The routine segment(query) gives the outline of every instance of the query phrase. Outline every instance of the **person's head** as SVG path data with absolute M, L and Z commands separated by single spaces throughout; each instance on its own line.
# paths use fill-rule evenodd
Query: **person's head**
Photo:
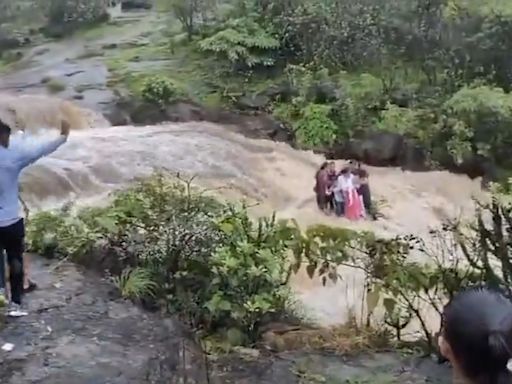
M 1 120 L 0 121 L 0 145 L 6 148 L 9 146 L 11 131 L 11 130 L 10 126 L 6 124 Z
M 452 363 L 455 373 L 464 379 L 470 384 L 497 384 L 512 383 L 512 374 L 506 367 L 512 357 L 512 302 L 498 292 L 483 288 L 471 288 L 456 295 L 445 307 L 443 312 L 442 327 L 439 339 L 439 346 L 441 354 Z
M 320 170 L 326 170 L 324 169 L 328 168 L 329 163 L 327 162 L 325 162 L 320 166 Z
M 369 175 L 367 171 L 364 169 L 359 169 L 358 172 L 358 176 L 362 179 L 368 179 Z
M 344 177 L 346 177 L 350 176 L 350 172 L 351 172 L 350 168 L 346 167 L 345 167 L 340 171 L 340 175 Z
M 355 160 L 349 160 L 348 164 L 348 168 L 349 167 L 351 171 L 355 170 L 359 168 L 358 166 L 358 162 Z

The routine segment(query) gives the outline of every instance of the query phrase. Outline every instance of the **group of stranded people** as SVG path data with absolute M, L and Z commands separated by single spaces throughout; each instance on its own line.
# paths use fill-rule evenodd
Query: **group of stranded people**
M 358 220 L 366 218 L 376 219 L 376 215 L 373 209 L 369 181 L 369 175 L 367 171 L 361 167 L 361 164 L 351 160 L 348 165 L 337 171 L 335 162 L 324 162 L 318 170 L 315 176 L 315 182 L 314 191 L 316 195 L 316 201 L 319 209 L 329 215 L 333 213 L 337 216 L 343 216 L 350 220 Z
M 439 354 L 453 366 L 453 384 L 512 384 L 512 299 L 497 290 L 484 287 L 473 287 L 461 291 L 452 298 L 444 308 L 438 340 Z M 338 171 L 334 162 L 324 162 L 316 173 L 314 190 L 318 208 L 329 215 L 343 216 L 351 220 L 357 220 L 367 217 L 375 219 L 372 204 L 367 171 L 354 161 L 350 161 L 345 167 Z
M 15 317 L 25 316 L 28 314 L 22 305 L 22 298 L 25 292 L 35 289 L 35 285 L 25 275 L 24 251 L 25 231 L 25 225 L 19 198 L 19 180 L 21 172 L 27 167 L 41 158 L 50 154 L 57 150 L 60 146 L 66 142 L 69 135 L 70 127 L 67 122 L 62 121 L 59 138 L 41 143 L 33 143 L 20 140 L 15 145 L 11 145 L 11 127 L 5 122 L 0 120 L 0 300 L 6 303 L 5 255 L 7 260 L 10 290 L 9 303 L 7 312 L 8 316 Z

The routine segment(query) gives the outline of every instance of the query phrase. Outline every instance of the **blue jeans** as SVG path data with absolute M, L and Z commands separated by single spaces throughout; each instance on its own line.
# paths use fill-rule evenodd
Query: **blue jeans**
M 342 201 L 338 201 L 334 199 L 335 214 L 338 216 L 343 216 L 344 214 L 344 202 Z

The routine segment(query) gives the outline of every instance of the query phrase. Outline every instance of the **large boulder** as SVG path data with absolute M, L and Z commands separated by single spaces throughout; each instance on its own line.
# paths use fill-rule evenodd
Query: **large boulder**
M 462 163 L 458 166 L 456 170 L 465 174 L 472 178 L 482 177 L 484 183 L 496 180 L 499 172 L 497 167 L 494 161 L 482 155 L 475 154 L 463 159 Z
M 270 98 L 263 94 L 245 94 L 236 100 L 236 107 L 242 110 L 262 110 L 271 102 Z
M 401 134 L 386 132 L 375 132 L 368 135 L 346 141 L 338 144 L 326 151 L 326 156 L 331 159 L 337 159 L 342 158 L 359 160 L 369 165 L 378 166 L 400 166 L 405 169 L 416 171 L 421 171 L 427 169 L 428 158 L 427 151 L 422 147 L 411 140 L 405 139 Z
M 130 10 L 135 10 L 140 9 L 147 10 L 152 8 L 153 4 L 151 0 L 122 0 L 121 3 L 121 8 L 123 11 Z
M 328 80 L 315 83 L 310 86 L 307 91 L 307 99 L 312 102 L 321 104 L 328 103 L 336 102 L 342 97 L 342 93 L 337 84 Z
M 296 88 L 295 88 L 288 82 L 284 82 L 279 84 L 274 84 L 269 87 L 260 93 L 268 97 L 272 101 L 290 102 L 291 100 L 299 94 Z
M 123 125 L 128 123 L 132 123 L 138 125 L 146 125 L 157 124 L 163 122 L 176 122 L 207 121 L 215 123 L 223 124 L 230 127 L 231 129 L 248 137 L 260 139 L 270 139 L 275 141 L 286 142 L 291 144 L 295 141 L 293 131 L 283 124 L 267 114 L 246 114 L 236 113 L 216 108 L 209 109 L 189 101 L 179 101 L 163 108 L 141 101 L 124 98 L 117 102 L 106 115 L 113 125 Z
M 76 30 L 84 26 L 105 22 L 109 20 L 108 5 L 108 0 L 53 0 L 48 11 L 48 24 L 40 30 L 44 35 L 55 38 L 62 38 L 72 33 Z
M 0 35 L 0 51 L 1 51 L 18 48 L 22 46 L 24 42 L 16 38 Z
M 3 51 L 22 47 L 31 43 L 30 37 L 26 36 L 18 35 L 14 35 L 0 29 L 0 53 Z
M 400 164 L 402 168 L 406 170 L 419 172 L 422 171 L 427 171 L 429 168 L 429 156 L 427 150 L 423 147 L 412 140 L 408 140 L 406 139 L 403 146 L 400 160 Z
M 400 160 L 402 156 L 402 152 L 404 147 L 404 139 L 402 135 L 394 133 L 384 132 L 378 132 L 370 135 L 365 139 L 352 143 L 352 150 L 355 156 L 350 156 L 368 164 L 377 166 L 400 165 Z

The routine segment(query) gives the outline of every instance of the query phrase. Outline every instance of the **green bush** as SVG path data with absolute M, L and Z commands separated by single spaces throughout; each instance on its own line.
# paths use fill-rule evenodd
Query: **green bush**
M 142 86 L 141 93 L 142 98 L 146 101 L 150 103 L 155 104 L 162 107 L 170 103 L 177 97 L 179 93 L 177 88 L 173 81 L 165 77 L 161 76 L 154 76 L 145 80 Z
M 336 283 L 341 277 L 337 267 L 341 265 L 364 271 L 367 291 L 367 324 L 371 321 L 373 313 L 379 304 L 385 308 L 385 323 L 395 330 L 399 340 L 402 330 L 413 320 L 418 320 L 430 347 L 434 347 L 435 339 L 426 322 L 425 306 L 441 314 L 442 303 L 463 287 L 476 283 L 489 283 L 510 292 L 509 256 L 511 249 L 506 232 L 511 224 L 510 186 L 494 191 L 494 199 L 478 213 L 475 226 L 447 225 L 440 231 L 433 231 L 430 245 L 413 236 L 403 236 L 392 239 L 380 239 L 372 233 L 318 225 L 302 231 L 294 224 L 272 218 L 250 219 L 244 207 L 220 204 L 216 200 L 191 189 L 190 184 L 157 175 L 115 195 L 108 207 L 82 209 L 75 213 L 68 209 L 53 213 L 38 213 L 28 224 L 27 238 L 30 250 L 50 255 L 67 256 L 72 260 L 100 267 L 111 258 L 109 271 L 123 296 L 160 307 L 183 316 L 193 328 L 208 333 L 223 332 L 232 343 L 251 344 L 257 339 L 262 326 L 287 312 L 288 292 L 286 288 L 290 275 L 305 265 L 309 277 L 319 276 L 325 285 L 328 279 Z M 411 250 L 424 256 L 428 263 L 419 263 L 410 258 Z M 492 229 L 482 218 L 487 215 L 494 219 Z M 462 258 L 452 258 L 454 254 L 462 254 Z
M 256 340 L 259 325 L 273 313 L 282 314 L 286 304 L 287 296 L 286 284 L 289 274 L 289 261 L 287 252 L 288 246 L 286 242 L 286 226 L 276 221 L 274 217 L 261 219 L 255 222 L 250 219 L 245 210 L 238 210 L 231 207 L 226 214 L 219 222 L 219 227 L 225 235 L 227 241 L 212 254 L 212 277 L 210 289 L 211 296 L 206 305 L 212 321 L 218 325 L 248 333 L 249 341 Z
M 414 110 L 406 108 L 401 108 L 392 104 L 388 104 L 385 110 L 381 111 L 377 123 L 377 128 L 384 131 L 405 134 L 412 132 L 416 129 L 419 124 L 418 119 L 418 112 Z
M 69 209 L 51 213 L 45 212 L 35 215 L 28 224 L 27 233 L 29 250 L 51 257 L 67 257 L 73 261 L 92 266 L 97 269 L 108 269 L 123 296 L 151 305 L 157 305 L 172 313 L 179 313 L 195 329 L 204 329 L 208 334 L 225 328 L 243 335 L 241 342 L 255 342 L 258 326 L 285 311 L 287 292 L 284 288 L 287 282 L 289 266 L 286 256 L 286 225 L 271 218 L 252 221 L 243 207 L 227 206 L 192 189 L 191 185 L 159 174 L 115 195 L 106 208 L 84 208 L 74 213 Z
M 448 145 L 454 157 L 459 160 L 469 153 L 476 153 L 494 158 L 500 163 L 510 164 L 508 143 L 512 141 L 512 133 L 510 129 L 512 122 L 512 95 L 505 93 L 503 89 L 486 86 L 479 86 L 475 87 L 464 87 L 443 104 L 443 109 L 445 116 L 443 123 L 444 132 L 448 139 Z
M 333 144 L 337 136 L 338 128 L 335 123 L 331 120 L 330 115 L 332 111 L 332 107 L 328 105 L 308 104 L 302 112 L 302 117 L 296 122 L 295 129 L 299 142 L 300 142 L 308 146 L 315 147 Z
M 275 62 L 275 54 L 280 45 L 279 41 L 259 25 L 249 18 L 229 20 L 222 29 L 213 35 L 204 39 L 199 42 L 199 47 L 202 51 L 217 54 L 224 60 L 228 61 L 236 67 L 249 68 L 257 66 L 272 66 Z

